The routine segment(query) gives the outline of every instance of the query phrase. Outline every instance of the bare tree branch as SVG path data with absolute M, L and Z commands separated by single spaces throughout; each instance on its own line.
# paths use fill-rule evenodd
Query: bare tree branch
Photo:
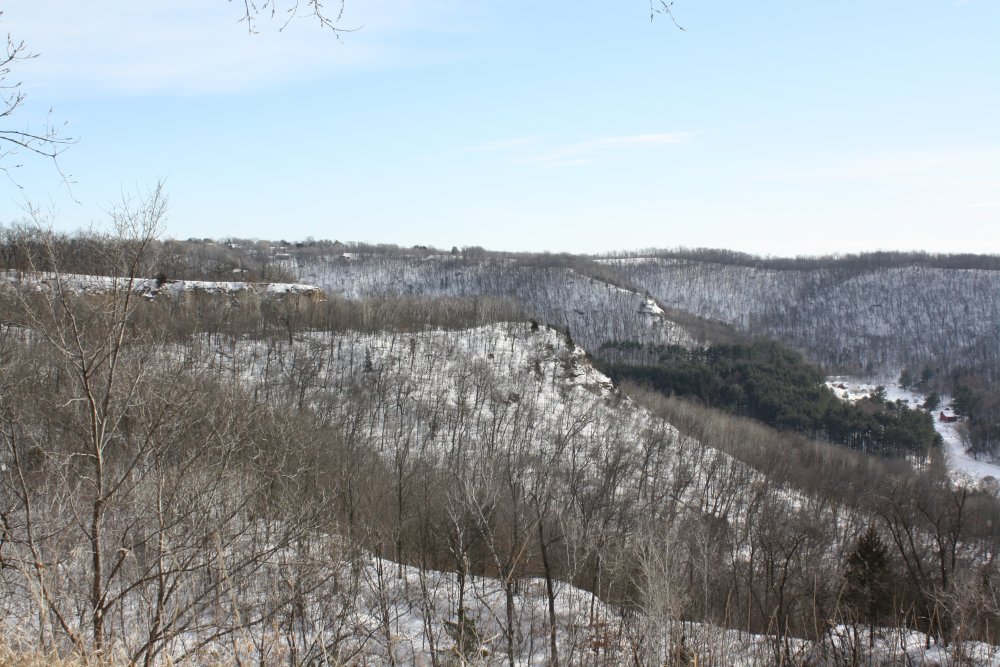
M 339 37 L 341 33 L 353 31 L 357 28 L 345 28 L 340 25 L 344 13 L 346 0 L 336 0 L 332 11 L 320 0 L 242 0 L 244 7 L 243 16 L 240 21 L 246 23 L 249 32 L 254 35 L 257 31 L 256 26 L 258 18 L 263 15 L 272 20 L 280 17 L 282 22 L 279 31 L 284 30 L 295 18 L 310 18 L 319 22 L 321 27 L 332 31 Z
M 665 0 L 650 0 L 650 19 L 652 22 L 657 14 L 663 15 L 667 15 L 673 23 L 675 27 L 684 32 L 685 28 L 679 24 L 674 15 L 672 10 L 674 2 L 672 1 L 669 2 Z
M 58 157 L 66 148 L 76 142 L 76 139 L 63 135 L 61 126 L 54 126 L 48 119 L 41 131 L 34 131 L 29 127 L 22 129 L 0 128 L 0 168 L 16 186 L 21 187 L 10 173 L 21 164 L 6 164 L 17 152 L 24 150 L 52 160 L 55 167 L 66 183 L 70 180 L 60 167 Z M 28 50 L 25 42 L 16 39 L 8 33 L 5 50 L 0 57 L 0 119 L 9 119 L 14 116 L 25 100 L 21 81 L 12 79 L 13 69 L 18 63 L 36 58 L 38 55 Z M 0 11 L 0 21 L 4 12 Z

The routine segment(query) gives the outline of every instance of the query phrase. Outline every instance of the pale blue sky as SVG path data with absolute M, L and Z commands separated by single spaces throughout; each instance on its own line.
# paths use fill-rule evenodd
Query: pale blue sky
M 674 11 L 684 33 L 662 18 L 650 23 L 644 0 L 564 1 L 348 0 L 343 26 L 360 28 L 338 40 L 305 19 L 279 33 L 277 22 L 262 21 L 254 37 L 237 21 L 242 4 L 216 0 L 43 0 L 6 0 L 0 28 L 25 41 L 40 57 L 16 69 L 28 98 L 18 122 L 36 127 L 49 111 L 80 141 L 64 154 L 61 167 L 72 176 L 74 203 L 51 166 L 23 155 L 13 183 L 0 181 L 0 223 L 23 218 L 24 197 L 54 212 L 55 225 L 68 230 L 101 220 L 114 201 L 165 179 L 170 201 L 167 235 L 181 237 L 327 238 L 352 241 L 584 252 L 657 247 L 723 247 L 775 256 L 890 249 L 1000 253 L 1000 3 L 996 0 L 908 0 L 736 2 L 677 0 Z

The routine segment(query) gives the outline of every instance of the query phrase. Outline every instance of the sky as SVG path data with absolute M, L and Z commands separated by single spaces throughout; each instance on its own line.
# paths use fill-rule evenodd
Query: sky
M 3 0 L 0 27 L 38 56 L 15 64 L 5 83 L 21 82 L 26 102 L 0 128 L 37 130 L 51 122 L 77 141 L 60 156 L 59 167 L 23 152 L 0 160 L 0 225 L 26 220 L 33 209 L 50 225 L 66 231 L 103 225 L 122 200 L 136 201 L 162 181 L 169 198 L 165 237 L 181 238 L 329 239 L 402 245 L 593 253 L 651 248 L 708 247 L 779 256 L 898 250 L 1000 253 L 1000 3 L 996 0 L 845 0 L 841 2 L 675 0 L 673 16 L 651 19 L 648 0 L 506 0 L 346 0 L 339 36 L 303 17 L 260 16 L 253 35 L 240 20 L 244 3 L 224 0 Z M 282 11 L 295 0 L 274 0 Z

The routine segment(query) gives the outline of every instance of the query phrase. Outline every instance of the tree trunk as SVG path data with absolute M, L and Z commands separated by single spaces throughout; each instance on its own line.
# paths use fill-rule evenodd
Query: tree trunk
M 547 545 L 545 540 L 543 523 L 539 520 L 538 529 L 539 544 L 545 579 L 548 602 L 549 626 L 550 660 L 551 667 L 558 667 L 559 662 L 557 636 L 557 622 L 555 608 L 555 596 L 551 565 L 548 555 Z

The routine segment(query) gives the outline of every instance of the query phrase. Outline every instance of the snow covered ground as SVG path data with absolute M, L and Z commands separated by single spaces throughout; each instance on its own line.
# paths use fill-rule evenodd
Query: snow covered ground
M 946 463 L 953 475 L 979 480 L 995 479 L 1000 481 L 1000 464 L 977 460 L 966 453 L 959 431 L 960 422 L 944 422 L 939 419 L 939 414 L 943 413 L 947 416 L 954 416 L 951 407 L 951 397 L 942 396 L 938 408 L 933 411 L 934 427 L 942 437 Z M 829 377 L 825 384 L 844 400 L 853 401 L 869 396 L 877 384 L 846 376 Z M 921 409 L 927 395 L 900 387 L 895 383 L 886 383 L 879 385 L 884 387 L 888 401 L 901 401 L 909 407 L 915 409 Z
M 898 628 L 874 627 L 874 647 L 869 650 L 868 627 L 834 626 L 818 642 L 789 638 L 784 656 L 777 655 L 781 642 L 773 636 L 750 634 L 709 624 L 621 614 L 587 592 L 563 582 L 555 582 L 556 644 L 562 663 L 572 665 L 699 664 L 753 667 L 776 664 L 782 659 L 791 664 L 849 664 L 848 657 L 870 655 L 871 664 L 926 666 L 961 664 L 1000 666 L 1000 647 L 973 641 L 946 647 L 928 641 L 924 633 Z M 337 657 L 369 665 L 369 660 L 388 661 L 390 652 L 399 665 L 432 665 L 432 651 L 440 658 L 458 656 L 457 608 L 462 607 L 467 626 L 464 643 L 467 665 L 507 665 L 508 661 L 504 596 L 501 581 L 486 577 L 469 577 L 462 592 L 456 574 L 421 570 L 369 556 L 353 575 L 356 586 L 345 587 L 355 596 L 351 607 L 354 636 L 337 645 Z M 549 665 L 549 620 L 544 579 L 522 580 L 516 595 L 514 626 L 514 664 L 520 666 Z M 683 656 L 688 662 L 668 663 Z
M 137 278 L 132 283 L 132 291 L 151 297 L 163 292 L 178 297 L 187 292 L 197 292 L 234 295 L 249 292 L 275 295 L 280 294 L 320 295 L 322 291 L 314 285 L 298 283 L 268 283 L 184 280 L 167 281 L 160 286 L 155 278 Z M 38 290 L 62 288 L 74 292 L 103 292 L 127 285 L 127 279 L 120 277 L 74 274 L 64 273 L 60 274 L 43 272 L 33 273 L 10 271 L 0 272 L 0 281 L 12 284 L 27 284 Z

